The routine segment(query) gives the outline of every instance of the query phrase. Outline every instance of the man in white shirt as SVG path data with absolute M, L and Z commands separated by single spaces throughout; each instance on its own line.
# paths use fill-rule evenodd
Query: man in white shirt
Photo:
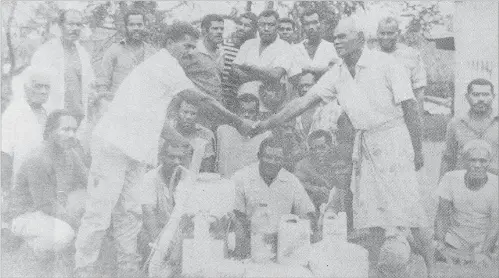
M 364 34 L 353 18 L 346 18 L 339 21 L 334 32 L 334 45 L 343 62 L 332 67 L 305 96 L 293 100 L 277 114 L 260 124 L 260 128 L 272 128 L 289 120 L 323 101 L 328 102 L 338 100 L 357 132 L 352 156 L 354 164 L 351 187 L 353 193 L 354 229 L 366 229 L 375 238 L 384 237 L 386 247 L 394 242 L 409 245 L 405 235 L 398 227 L 410 228 L 420 253 L 424 257 L 429 277 L 434 271 L 434 254 L 431 239 L 424 229 L 429 227 L 429 220 L 421 204 L 416 171 L 423 166 L 420 120 L 417 104 L 413 94 L 409 77 L 401 64 L 394 58 L 382 52 L 366 49 Z M 371 246 L 370 254 L 377 265 L 377 256 L 383 248 L 379 246 Z
M 202 36 L 200 40 L 198 40 L 197 47 L 198 52 L 208 56 L 217 66 L 219 73 L 221 73 L 223 64 L 222 58 L 222 51 L 221 46 L 223 42 L 224 24 L 224 20 L 222 16 L 215 14 L 209 14 L 202 18 L 201 24 Z
M 258 26 L 259 38 L 251 39 L 245 42 L 242 46 L 236 58 L 233 63 L 233 71 L 235 76 L 239 78 L 241 84 L 252 81 L 260 81 L 264 83 L 284 83 L 287 77 L 290 77 L 299 73 L 293 61 L 291 46 L 286 42 L 279 38 L 277 31 L 277 27 L 279 16 L 277 12 L 273 10 L 264 10 L 258 17 Z
M 423 115 L 424 109 L 424 90 L 427 84 L 427 78 L 424 64 L 419 51 L 402 43 L 398 43 L 398 39 L 400 36 L 400 30 L 398 21 L 392 17 L 388 17 L 381 20 L 379 23 L 377 31 L 378 49 L 395 57 L 398 61 L 404 65 L 409 72 L 413 91 L 419 105 L 420 114 Z
M 295 52 L 295 57 L 299 66 L 301 69 L 302 73 L 306 73 L 310 72 L 320 77 L 323 74 L 334 64 L 340 62 L 340 59 L 337 54 L 333 43 L 324 40 L 321 36 L 321 21 L 318 11 L 311 9 L 313 10 L 308 10 L 301 16 L 301 20 L 304 31 L 305 31 L 306 39 L 292 46 Z
M 137 237 L 142 225 L 140 195 L 138 185 L 144 174 L 147 165 L 156 166 L 160 136 L 165 124 L 167 109 L 173 97 L 177 95 L 196 103 L 214 117 L 219 116 L 245 133 L 251 127 L 251 122 L 241 119 L 227 110 L 222 105 L 212 98 L 199 92 L 185 74 L 177 60 L 189 57 L 194 52 L 199 34 L 197 30 L 187 23 L 178 22 L 164 28 L 161 33 L 165 35 L 163 48 L 134 69 L 127 77 L 119 88 L 107 112 L 98 123 L 93 133 L 92 144 L 92 162 L 88 188 L 88 199 L 85 213 L 77 236 L 75 262 L 77 276 L 90 277 L 95 274 L 93 269 L 99 254 L 102 240 L 112 221 L 114 236 L 117 246 L 118 276 L 133 277 L 139 276 L 139 263 L 141 259 L 137 251 Z M 181 141 L 186 140 L 172 127 L 167 125 L 168 134 Z
M 47 69 L 41 68 L 28 68 L 24 87 L 25 97 L 16 100 L 8 106 L 5 112 L 2 116 L 2 167 L 11 168 L 8 172 L 12 171 L 12 178 L 2 177 L 2 187 L 6 188 L 7 183 L 15 185 L 13 182 L 22 163 L 28 154 L 43 141 L 43 132 L 47 115 L 44 105 L 47 101 L 51 93 L 50 73 Z

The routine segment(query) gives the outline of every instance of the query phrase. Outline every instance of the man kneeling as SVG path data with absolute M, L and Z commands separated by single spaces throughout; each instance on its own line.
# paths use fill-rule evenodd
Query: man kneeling
M 44 142 L 29 155 L 23 163 L 18 173 L 16 186 L 12 193 L 10 217 L 13 219 L 11 227 L 13 234 L 23 238 L 29 247 L 33 249 L 36 256 L 42 258 L 49 258 L 52 253 L 62 251 L 70 247 L 84 210 L 85 190 L 87 183 L 87 175 L 88 171 L 84 164 L 80 154 L 75 147 L 77 142 L 75 136 L 77 125 L 76 119 L 66 110 L 57 110 L 48 115 L 44 133 Z

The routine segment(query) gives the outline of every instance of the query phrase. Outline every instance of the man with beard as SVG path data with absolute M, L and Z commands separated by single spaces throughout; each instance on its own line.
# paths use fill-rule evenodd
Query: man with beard
M 75 244 L 76 248 L 75 263 L 77 277 L 95 277 L 95 264 L 99 255 L 103 238 L 111 224 L 114 239 L 117 246 L 117 259 L 118 277 L 135 277 L 140 276 L 139 270 L 140 256 L 137 251 L 137 237 L 142 225 L 139 185 L 147 166 L 157 166 L 159 142 L 163 127 L 167 130 L 167 134 L 180 141 L 186 140 L 173 127 L 165 123 L 168 106 L 174 97 L 188 100 L 194 103 L 211 118 L 236 126 L 241 132 L 246 134 L 253 123 L 240 118 L 226 109 L 213 98 L 198 91 L 193 83 L 188 79 L 179 63 L 180 60 L 190 56 L 194 52 L 199 32 L 188 23 L 177 22 L 162 29 L 162 49 L 134 69 L 125 79 L 118 89 L 107 111 L 94 129 L 91 146 L 92 160 L 88 190 L 89 198 Z
M 91 57 L 85 49 L 78 42 L 83 25 L 83 17 L 80 11 L 74 10 L 67 10 L 60 13 L 58 21 L 62 33 L 61 37 L 50 40 L 41 46 L 34 54 L 31 61 L 32 67 L 53 68 L 55 75 L 52 80 L 51 94 L 46 104 L 46 108 L 48 113 L 56 109 L 67 109 L 74 115 L 79 123 L 87 113 L 88 104 L 89 98 L 93 97 L 93 87 L 95 79 L 94 73 L 91 62 Z
M 279 17 L 278 13 L 273 10 L 264 10 L 258 17 L 258 27 L 259 37 L 247 41 L 242 45 L 234 62 L 233 71 L 234 75 L 239 79 L 239 85 L 251 81 L 260 81 L 265 84 L 283 84 L 287 82 L 286 78 L 298 74 L 292 55 L 291 46 L 286 42 L 279 38 L 277 31 L 277 24 Z
M 197 51 L 210 57 L 212 61 L 216 64 L 219 71 L 221 72 L 223 63 L 222 58 L 222 52 L 220 47 L 223 42 L 224 24 L 224 19 L 220 15 L 214 14 L 209 14 L 202 19 L 201 24 L 202 35 L 197 44 Z
M 296 58 L 302 73 L 312 73 L 319 77 L 323 74 L 334 64 L 339 62 L 340 60 L 333 44 L 321 38 L 321 20 L 319 14 L 316 10 L 311 9 L 304 12 L 301 18 L 302 25 L 306 35 L 306 39 L 299 43 L 292 46 L 296 54 Z
M 441 178 L 446 172 L 450 171 L 463 169 L 464 165 L 464 160 L 460 153 L 466 143 L 471 140 L 476 139 L 481 139 L 487 141 L 491 146 L 493 150 L 491 158 L 491 163 L 487 171 L 499 175 L 498 159 L 499 155 L 499 118 L 493 108 L 492 104 L 495 97 L 494 88 L 493 84 L 489 80 L 481 79 L 475 79 L 470 82 L 467 88 L 467 92 L 466 97 L 470 106 L 468 113 L 464 115 L 457 115 L 447 124 L 446 145 L 442 158 L 440 172 Z
M 498 239 L 499 231 L 498 176 L 486 172 L 494 155 L 490 146 L 485 140 L 474 139 L 467 142 L 461 150 L 464 162 L 465 169 L 447 172 L 442 179 L 436 193 L 439 198 L 439 203 L 435 223 L 435 238 L 437 242 L 438 255 L 449 263 L 453 263 L 453 259 L 461 259 L 461 261 L 475 261 L 478 265 L 483 264 L 487 267 L 491 265 L 493 248 Z
M 288 18 L 280 18 L 278 22 L 278 33 L 280 38 L 290 44 L 293 44 L 294 38 L 295 27 L 295 23 L 292 19 Z
M 44 134 L 44 141 L 41 146 L 34 150 L 21 166 L 17 179 L 17 185 L 14 190 L 11 202 L 11 215 L 13 219 L 11 227 L 13 234 L 24 238 L 27 243 L 34 251 L 37 257 L 47 259 L 52 252 L 62 251 L 70 247 L 80 220 L 83 211 L 88 172 L 75 148 L 77 142 L 75 136 L 77 125 L 75 118 L 66 110 L 56 110 L 48 116 Z
M 328 203 L 330 191 L 335 187 L 337 191 L 342 192 L 343 200 L 348 186 L 347 182 L 350 174 L 350 169 L 348 161 L 349 152 L 344 148 L 341 148 L 333 139 L 332 135 L 328 131 L 322 130 L 316 130 L 309 135 L 308 139 L 308 143 L 310 151 L 309 156 L 300 161 L 296 166 L 295 174 L 299 179 L 307 191 L 318 212 L 322 203 Z M 344 209 L 345 206 L 339 206 Z
M 418 102 L 420 115 L 422 116 L 424 112 L 424 90 L 427 84 L 427 81 L 425 67 L 419 51 L 404 44 L 398 43 L 398 39 L 400 36 L 400 30 L 398 21 L 392 17 L 388 17 L 381 20 L 379 23 L 377 31 L 378 50 L 385 52 L 393 56 L 401 63 L 405 66 L 409 73 L 414 94 Z
M 200 168 L 200 172 L 214 172 L 216 159 L 215 154 L 215 137 L 212 131 L 202 126 L 197 123 L 199 108 L 193 103 L 187 100 L 182 100 L 179 106 L 175 126 L 176 130 L 185 138 L 190 142 L 193 148 L 196 141 L 200 139 L 206 141 L 204 156 Z
M 257 19 L 256 15 L 250 12 L 248 12 L 243 14 L 236 19 L 236 30 L 230 38 L 224 42 L 223 46 L 222 46 L 224 62 L 222 76 L 222 101 L 225 107 L 234 112 L 237 108 L 237 103 L 236 99 L 237 95 L 238 84 L 232 75 L 231 76 L 232 70 L 233 62 L 237 55 L 242 44 L 248 40 L 255 38 L 257 30 Z
M 281 215 L 292 213 L 311 221 L 311 225 L 315 227 L 315 208 L 302 185 L 299 181 L 293 174 L 282 168 L 284 157 L 284 146 L 274 137 L 270 137 L 263 140 L 259 149 L 258 156 L 259 162 L 250 165 L 236 172 L 232 178 L 235 184 L 236 190 L 235 207 L 234 212 L 237 219 L 236 224 L 236 248 L 235 252 L 238 257 L 245 257 L 249 255 L 250 247 L 249 241 L 251 232 L 250 219 L 261 204 L 266 205 L 269 213 L 270 223 L 272 229 L 274 244 L 277 244 L 277 230 Z
M 119 86 L 132 70 L 138 65 L 155 53 L 156 49 L 152 46 L 144 41 L 145 37 L 146 18 L 144 14 L 138 11 L 131 11 L 124 15 L 125 33 L 125 39 L 118 43 L 112 44 L 104 54 L 102 61 L 101 68 L 97 80 L 97 84 L 99 91 L 108 91 L 115 93 Z

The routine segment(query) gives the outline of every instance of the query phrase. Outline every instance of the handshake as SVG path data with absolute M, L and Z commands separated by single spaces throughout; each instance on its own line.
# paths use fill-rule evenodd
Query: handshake
M 239 126 L 236 127 L 240 134 L 244 136 L 253 137 L 269 129 L 270 125 L 268 120 L 260 121 L 253 121 L 245 119 L 242 119 L 239 125 Z

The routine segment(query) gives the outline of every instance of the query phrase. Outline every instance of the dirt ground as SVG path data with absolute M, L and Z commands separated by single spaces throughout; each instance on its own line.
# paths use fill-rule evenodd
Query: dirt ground
M 18 250 L 14 252 L 8 252 L 2 251 L 1 277 L 70 277 L 70 270 L 55 266 L 55 270 L 53 270 L 54 263 L 38 262 L 34 259 L 33 255 L 27 247 L 23 246 Z M 433 220 L 436 210 L 436 199 L 433 198 L 432 194 L 437 184 L 441 152 L 443 147 L 443 142 L 436 142 L 424 141 L 425 167 L 419 172 L 420 192 L 424 202 L 427 213 Z M 441 263 L 437 264 L 437 270 L 439 277 L 473 278 L 482 277 L 499 277 L 499 263 L 496 258 L 496 264 L 491 270 L 485 271 L 467 266 L 450 266 Z M 110 243 L 108 242 L 103 249 L 102 262 L 103 277 L 113 277 L 111 252 Z M 410 271 L 410 276 L 415 278 L 424 277 L 426 272 L 422 258 L 413 254 L 411 258 Z

